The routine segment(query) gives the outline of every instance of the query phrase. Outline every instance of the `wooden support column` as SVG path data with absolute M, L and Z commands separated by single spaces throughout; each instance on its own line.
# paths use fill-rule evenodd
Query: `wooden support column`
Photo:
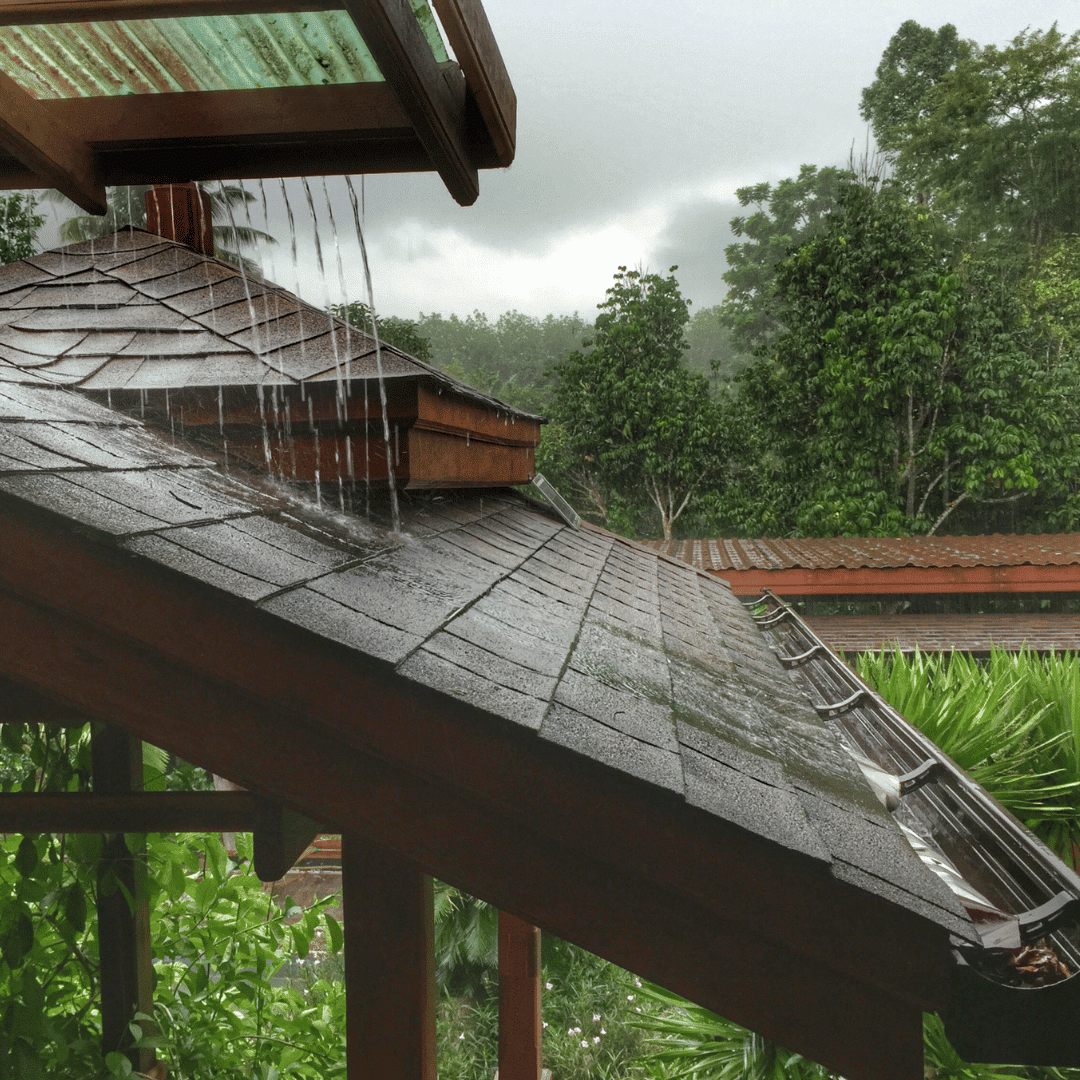
M 342 895 L 347 1013 L 346 1023 L 348 1080 L 436 1080 L 436 1064 L 433 896 L 432 879 L 403 858 L 352 833 L 342 836 Z
M 540 1080 L 542 1055 L 540 932 L 538 928 L 501 910 L 498 916 L 499 1025 L 499 1080 Z
M 144 892 L 136 887 L 135 862 L 126 845 L 123 833 L 106 833 L 98 877 L 98 914 L 103 1048 L 105 1053 L 126 1049 L 132 1042 L 129 1027 L 136 1011 L 151 1014 L 153 978 L 148 906 Z M 92 780 L 95 794 L 124 795 L 142 789 L 142 742 L 119 729 L 95 722 L 92 731 Z M 128 1050 L 134 1069 L 146 1072 L 155 1062 L 152 1050 Z M 135 902 L 130 904 L 125 889 Z

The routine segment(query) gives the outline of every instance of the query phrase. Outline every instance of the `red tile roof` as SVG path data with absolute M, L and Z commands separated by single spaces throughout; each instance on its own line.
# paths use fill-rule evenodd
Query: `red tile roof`
M 884 538 L 807 538 L 717 539 L 646 542 L 655 549 L 701 569 L 719 571 L 805 569 L 916 568 L 1033 566 L 1064 566 L 1080 564 L 1080 533 L 1059 534 Z
M 899 648 L 904 651 L 913 651 L 916 647 L 927 652 L 948 651 L 987 652 L 994 648 L 1015 652 L 1024 647 L 1038 651 L 1080 651 L 1080 615 L 1062 614 L 1044 615 L 1007 614 L 1003 615 L 939 615 L 839 616 L 807 618 L 806 622 L 831 649 L 850 652 L 877 651 L 883 648 Z

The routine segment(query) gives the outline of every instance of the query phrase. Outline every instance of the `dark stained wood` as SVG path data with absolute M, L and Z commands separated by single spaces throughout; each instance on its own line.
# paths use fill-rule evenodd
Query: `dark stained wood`
M 86 141 L 84 133 L 51 115 L 7 74 L 0 72 L 0 147 L 11 155 L 36 177 L 40 187 L 55 187 L 90 214 L 105 214 L 107 207 L 104 181 L 100 163 Z
M 270 438 L 271 468 L 275 474 L 302 481 L 315 482 L 317 473 L 321 483 L 336 483 L 339 478 L 348 482 L 383 481 L 388 479 L 386 444 L 381 437 L 337 436 L 322 432 L 318 439 L 302 428 L 292 439 L 275 436 Z M 248 462 L 260 468 L 266 468 L 265 448 L 261 436 L 247 435 L 229 439 L 228 452 L 230 457 Z M 409 479 L 408 440 L 401 437 L 398 442 L 399 451 L 394 466 L 397 485 L 406 485 Z M 350 453 L 353 466 L 349 469 Z
M 346 995 L 347 1074 L 349 1079 L 436 1080 L 436 1054 L 433 901 L 432 879 L 411 863 L 355 834 L 345 832 L 342 838 L 342 898 Z
M 294 808 L 358 831 L 467 890 L 844 1072 L 869 1071 L 887 1078 L 919 1076 L 920 1012 L 945 998 L 948 974 L 946 932 L 829 876 L 825 868 L 746 833 L 532 737 L 489 725 L 483 714 L 393 675 L 389 668 L 291 628 L 180 578 L 49 526 L 47 517 L 7 502 L 0 545 L 0 653 L 5 673 L 45 689 L 62 701 L 114 719 L 158 745 L 279 797 Z
M 407 454 L 403 454 L 408 466 L 408 474 L 404 486 L 413 489 L 436 487 L 484 487 L 527 484 L 535 470 L 534 448 L 530 446 L 507 446 L 413 427 L 408 433 Z
M 816 595 L 1063 592 L 1080 591 L 1080 578 L 1075 565 L 1023 565 L 981 566 L 807 569 L 794 568 L 771 571 L 761 569 L 708 571 L 729 582 L 737 595 L 759 595 L 765 587 L 782 596 Z
M 479 0 L 433 0 L 435 9 L 445 31 L 451 48 L 461 67 L 494 148 L 498 164 L 506 168 L 514 160 L 516 140 L 516 95 L 484 10 Z
M 71 22 L 166 18 L 193 16 L 257 14 L 264 13 L 329 10 L 339 6 L 332 0 L 0 0 L 0 25 L 28 25 Z
M 150 150 L 178 142 L 201 144 L 287 139 L 303 142 L 331 134 L 354 139 L 381 133 L 411 134 L 411 123 L 386 83 L 357 83 L 353 84 L 148 94 L 40 101 L 43 114 L 79 132 L 92 147 L 103 150 L 118 150 L 145 147 Z
M 448 390 L 441 392 L 434 387 L 419 385 L 416 391 L 416 426 L 428 430 L 483 439 L 483 441 L 512 446 L 537 446 L 541 439 L 541 425 L 538 420 L 511 416 L 467 399 Z
M 534 926 L 504 911 L 500 911 L 498 918 L 499 1024 L 499 1080 L 540 1080 L 542 1059 L 540 930 Z
M 343 6 L 350 14 L 378 67 L 396 95 L 422 144 L 451 194 L 462 205 L 472 205 L 479 193 L 477 171 L 469 153 L 465 79 L 457 65 L 450 69 L 436 61 L 407 0 L 343 0 Z
M 153 973 L 148 906 L 145 892 L 136 881 L 135 862 L 122 834 L 106 834 L 98 876 L 97 908 L 100 961 L 100 1007 L 102 1022 L 102 1045 L 105 1053 L 128 1048 L 132 1039 L 129 1027 L 136 1011 L 152 1015 Z M 98 795 L 125 795 L 142 789 L 142 742 L 125 731 L 102 723 L 95 723 L 92 732 L 92 783 Z M 145 1072 L 154 1062 L 153 1050 L 133 1049 L 128 1051 L 134 1069 Z
M 266 882 L 278 881 L 289 871 L 322 830 L 321 826 L 305 816 L 288 809 L 273 799 L 259 799 L 260 810 L 253 838 L 253 866 L 260 880 Z
M 41 793 L 0 793 L 0 832 L 92 833 L 97 832 L 222 832 L 255 831 L 262 811 L 260 798 L 247 792 L 136 792 L 111 794 Z

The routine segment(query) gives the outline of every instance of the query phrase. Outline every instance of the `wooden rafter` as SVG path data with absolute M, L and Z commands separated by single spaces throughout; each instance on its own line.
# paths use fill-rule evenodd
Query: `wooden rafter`
M 99 162 L 82 134 L 48 113 L 8 75 L 0 71 L 0 147 L 22 163 L 36 178 L 39 186 L 56 188 L 90 213 L 104 214 L 107 208 L 104 183 Z
M 472 205 L 479 193 L 477 170 L 468 148 L 465 78 L 457 66 L 440 65 L 435 59 L 419 24 L 407 0 L 344 0 L 344 4 L 380 70 L 398 98 L 420 141 L 453 197 L 463 205 Z
M 485 12 L 478 0 L 432 0 L 451 47 L 460 65 L 494 147 L 498 165 L 508 167 L 514 159 L 516 142 L 516 96 Z

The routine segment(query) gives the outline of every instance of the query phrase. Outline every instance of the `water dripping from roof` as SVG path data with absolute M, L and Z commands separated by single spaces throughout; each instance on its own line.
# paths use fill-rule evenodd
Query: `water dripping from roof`
M 351 203 L 357 237 L 359 243 L 364 271 L 369 313 L 375 345 L 376 366 L 382 416 L 384 442 L 387 465 L 391 507 L 392 527 L 395 533 L 400 532 L 400 515 L 396 487 L 394 467 L 391 461 L 390 431 L 387 396 L 382 364 L 381 349 L 370 267 L 361 220 L 360 209 L 351 177 L 346 176 L 345 180 Z

